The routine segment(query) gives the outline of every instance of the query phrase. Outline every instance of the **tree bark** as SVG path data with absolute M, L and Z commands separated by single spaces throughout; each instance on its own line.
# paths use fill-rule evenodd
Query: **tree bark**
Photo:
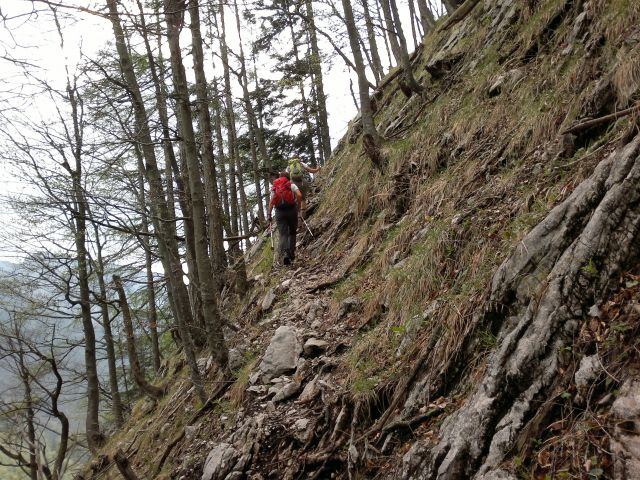
M 308 30 L 311 47 L 311 67 L 313 82 L 315 87 L 320 136 L 322 148 L 322 156 L 325 162 L 330 158 L 332 150 L 331 144 L 331 140 L 326 103 L 326 96 L 324 90 L 324 82 L 322 70 L 322 59 L 318 43 L 312 0 L 305 0 L 306 13 L 308 20 Z
M 379 152 L 379 147 L 380 137 L 375 126 L 369 95 L 368 82 L 366 78 L 365 68 L 358 41 L 358 34 L 355 23 L 351 6 L 349 0 L 342 0 L 343 7 L 350 45 L 353 53 L 358 81 L 361 119 L 363 127 L 363 141 L 366 153 L 378 170 L 383 168 L 382 158 Z
M 118 449 L 114 456 L 114 461 L 120 473 L 125 480 L 138 480 L 138 477 L 133 470 L 130 465 L 129 460 L 122 450 Z
M 420 15 L 420 17 L 424 32 L 425 36 L 428 32 L 432 31 L 436 24 L 435 18 L 426 0 L 417 0 L 418 8 Z
M 421 460 L 403 472 L 403 478 L 446 479 L 469 478 L 477 474 L 489 476 L 506 458 L 528 422 L 552 392 L 554 381 L 565 367 L 560 356 L 563 347 L 570 345 L 588 316 L 589 308 L 606 300 L 608 294 L 618 286 L 622 272 L 636 263 L 640 252 L 640 133 L 612 153 L 598 165 L 591 176 L 580 184 L 566 200 L 552 210 L 547 217 L 530 232 L 494 275 L 487 304 L 497 306 L 496 311 L 478 315 L 476 321 L 502 322 L 498 345 L 489 360 L 484 378 L 460 409 L 443 423 L 437 446 Z
M 382 80 L 384 73 L 381 61 L 379 54 L 373 22 L 370 14 L 368 0 L 360 0 L 363 8 L 365 24 L 369 46 L 369 49 L 371 53 L 372 63 L 371 67 L 375 77 L 377 85 Z
M 218 29 L 217 16 L 212 10 L 213 21 L 216 27 L 220 44 L 220 56 L 223 63 L 223 72 L 225 107 L 229 160 L 229 187 L 230 209 L 230 222 L 231 230 L 228 236 L 235 236 L 240 234 L 239 227 L 240 210 L 238 200 L 238 185 L 243 192 L 242 183 L 242 175 L 240 175 L 240 183 L 236 185 L 236 167 L 239 163 L 239 156 L 237 144 L 235 117 L 233 110 L 233 106 L 228 55 L 228 47 L 226 41 L 226 34 L 224 18 L 224 9 L 221 9 L 221 29 Z M 238 244 L 234 244 L 231 249 L 231 253 L 234 259 L 234 264 L 236 291 L 241 294 L 247 291 L 247 280 L 244 256 Z
M 135 343 L 135 337 L 130 310 L 126 296 L 120 277 L 114 274 L 113 281 L 118 294 L 119 302 L 122 314 L 127 343 L 127 350 L 130 368 L 136 385 L 147 395 L 155 400 L 161 399 L 165 392 L 163 388 L 157 387 L 151 384 L 146 380 L 143 366 L 140 363 Z
M 258 217 L 261 224 L 265 224 L 264 204 L 259 172 L 259 166 L 256 143 L 257 143 L 258 128 L 254 109 L 250 99 L 248 84 L 248 80 L 244 50 L 242 42 L 242 31 L 238 4 L 236 2 L 235 7 L 235 12 L 236 24 L 239 42 L 240 82 L 243 92 L 243 97 L 247 118 L 249 133 L 250 148 L 252 160 Z M 266 157 L 262 157 L 263 163 L 266 161 Z
M 209 349 L 215 361 L 221 369 L 226 369 L 228 354 L 222 329 L 222 320 L 218 309 L 217 290 L 208 253 L 207 231 L 205 221 L 206 211 L 204 201 L 205 195 L 199 167 L 191 114 L 186 76 L 183 64 L 179 41 L 179 36 L 184 14 L 176 0 L 165 0 L 165 17 L 167 25 L 167 37 L 171 56 L 172 72 L 180 130 L 187 164 L 194 229 L 195 257 L 198 273 L 198 283 L 196 287 L 199 291 L 202 302 L 202 308 Z M 195 13 L 190 9 L 193 21 Z M 199 8 L 192 3 L 191 7 Z
M 389 34 L 389 38 L 394 56 L 398 64 L 403 70 L 403 77 L 404 81 L 411 92 L 420 94 L 423 89 L 417 82 L 414 77 L 406 41 L 398 12 L 397 5 L 395 0 L 381 0 L 382 9 L 384 14 L 385 24 Z
M 120 21 L 116 0 L 106 0 L 112 25 L 121 68 L 133 104 L 137 138 L 142 150 L 145 161 L 145 175 L 150 187 L 152 217 L 157 234 L 159 251 L 167 279 L 177 323 L 190 371 L 191 379 L 198 395 L 202 401 L 206 401 L 206 395 L 197 365 L 192 339 L 187 326 L 193 323 L 186 288 L 182 279 L 182 268 L 179 257 L 175 233 L 174 215 L 170 214 L 164 195 L 161 177 L 157 164 L 155 152 L 148 124 L 148 118 Z
M 308 140 L 307 148 L 309 155 L 310 163 L 315 166 L 317 163 L 315 151 L 315 147 L 313 143 L 313 127 L 312 129 L 309 113 L 308 102 L 305 90 L 303 77 L 298 82 L 302 107 L 303 121 L 307 132 Z M 300 57 L 295 33 L 291 17 L 288 14 L 287 18 L 289 26 L 294 56 L 296 64 L 300 64 Z
M 99 414 L 99 382 L 97 370 L 96 347 L 96 341 L 91 312 L 88 265 L 88 254 L 86 248 L 86 226 L 87 210 L 85 193 L 82 184 L 82 159 L 83 145 L 80 114 L 81 101 L 77 96 L 75 88 L 68 84 L 67 88 L 68 98 L 71 108 L 73 127 L 72 149 L 75 164 L 73 168 L 67 163 L 66 167 L 72 179 L 73 199 L 75 210 L 74 216 L 76 259 L 82 323 L 85 341 L 85 366 L 87 378 L 87 404 L 86 427 L 87 443 L 89 448 L 93 453 L 103 444 L 103 437 L 100 431 Z
M 110 391 L 112 404 L 112 412 L 116 426 L 120 428 L 124 423 L 124 419 L 122 402 L 119 390 L 115 349 L 107 300 L 107 294 L 106 285 L 104 277 L 104 263 L 102 254 L 103 248 L 97 225 L 94 225 L 95 245 L 96 245 L 97 261 L 95 268 L 98 281 L 100 296 L 100 303 L 102 322 L 107 360 Z
M 211 248 L 213 272 L 219 288 L 219 277 L 223 272 L 226 265 L 226 255 L 223 242 L 223 226 L 218 188 L 215 167 L 215 158 L 213 149 L 211 117 L 209 110 L 209 96 L 207 90 L 207 82 L 204 70 L 204 63 L 203 42 L 201 32 L 199 6 L 197 0 L 189 0 L 189 12 L 191 21 L 190 26 L 192 38 L 192 46 L 193 66 L 196 80 L 195 91 L 198 104 L 197 113 L 202 145 L 201 152 L 204 172 L 207 206 L 207 215 Z

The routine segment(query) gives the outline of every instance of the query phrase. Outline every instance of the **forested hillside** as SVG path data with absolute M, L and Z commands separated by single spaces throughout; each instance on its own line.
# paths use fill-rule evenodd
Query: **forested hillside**
M 2 147 L 9 171 L 29 180 L 31 187 L 5 199 L 18 215 L 5 243 L 20 252 L 21 269 L 3 274 L 2 289 L 20 303 L 2 304 L 7 314 L 0 331 L 0 367 L 10 374 L 12 395 L 0 394 L 0 450 L 11 470 L 32 479 L 393 479 L 640 478 L 638 435 L 640 411 L 640 4 L 632 0 L 477 0 L 434 2 L 408 0 L 226 3 L 166 0 L 159 2 L 108 1 L 90 7 L 33 2 L 38 15 L 49 17 L 63 48 L 67 21 L 93 17 L 112 37 L 97 57 L 81 57 L 75 74 L 67 67 L 62 90 L 43 80 L 23 89 L 47 93 L 54 113 L 50 122 L 8 99 Z M 319 169 L 312 181 L 298 230 L 296 256 L 283 261 L 268 199 L 272 181 L 294 156 Z M 341 88 L 359 107 L 342 138 L 332 142 L 332 119 L 340 116 L 328 100 Z M 83 428 L 70 431 L 67 404 L 81 400 Z M 340 61 L 354 77 L 337 86 L 329 73 Z M 4 59 L 29 72 L 28 61 L 9 55 Z

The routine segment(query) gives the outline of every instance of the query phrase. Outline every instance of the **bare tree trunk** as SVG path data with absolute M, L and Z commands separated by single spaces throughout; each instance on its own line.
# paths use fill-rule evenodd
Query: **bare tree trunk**
M 268 208 L 270 194 L 269 196 L 270 186 L 270 175 L 272 167 L 268 152 L 264 134 L 265 130 L 263 116 L 262 96 L 260 92 L 255 55 L 253 55 L 253 64 L 254 72 L 255 90 L 257 98 L 256 106 L 257 134 L 258 147 L 263 158 L 263 176 L 265 191 L 265 208 Z
M 395 0 L 381 0 L 382 9 L 384 14 L 385 24 L 389 34 L 389 38 L 393 52 L 397 62 L 403 70 L 403 76 L 404 82 L 409 91 L 415 93 L 421 93 L 423 89 L 417 82 L 414 77 L 405 37 L 403 31 Z
M 416 18 L 414 0 L 408 0 L 409 11 L 410 15 L 410 23 L 413 41 L 414 41 L 414 48 L 418 45 L 418 41 L 416 33 L 415 18 Z
M 219 176 L 220 180 L 220 194 L 222 198 L 222 203 L 224 215 L 223 222 L 227 231 L 228 235 L 233 235 L 230 225 L 231 215 L 227 179 L 226 165 L 226 160 L 224 152 L 224 142 L 222 132 L 222 123 L 220 111 L 220 107 L 219 92 L 217 78 L 213 79 L 213 89 L 216 95 L 212 102 L 214 114 L 214 126 L 216 135 L 216 139 L 218 151 L 218 163 L 220 170 Z
M 320 135 L 322 147 L 322 156 L 325 162 L 330 158 L 332 150 L 331 144 L 331 140 L 326 103 L 326 96 L 324 90 L 324 83 L 322 69 L 322 59 L 318 43 L 315 21 L 315 17 L 311 0 L 305 0 L 306 14 L 309 22 L 308 29 L 310 40 L 312 54 L 311 59 L 312 64 L 311 67 L 313 81 L 315 86 Z
M 303 114 L 303 119 L 309 140 L 307 147 L 311 163 L 316 166 L 317 162 L 315 152 L 315 147 L 313 143 L 313 129 L 311 125 L 308 106 L 308 102 L 305 91 L 303 78 L 299 82 L 299 88 Z M 297 64 L 300 64 L 300 58 L 297 39 L 295 33 L 291 16 L 288 15 L 287 17 L 291 38 L 294 57 Z M 287 0 L 286 2 L 287 10 L 289 4 Z
M 114 456 L 114 460 L 118 469 L 118 470 L 125 480 L 138 480 L 138 477 L 132 469 L 128 457 L 121 451 L 123 450 L 118 449 Z
M 192 382 L 201 401 L 206 401 L 206 395 L 196 361 L 193 343 L 188 327 L 193 322 L 185 286 L 182 277 L 182 268 L 179 257 L 175 232 L 174 215 L 169 212 L 163 190 L 162 182 L 150 133 L 147 114 L 120 22 L 116 0 L 106 0 L 113 29 L 122 72 L 133 104 L 136 130 L 145 161 L 145 174 L 150 187 L 152 217 L 157 234 L 159 251 L 174 304 L 173 308 L 176 314 L 176 321 L 189 367 Z
M 240 56 L 239 54 L 240 68 L 240 81 L 243 92 L 243 97 L 248 123 L 250 145 L 250 149 L 252 158 L 254 182 L 255 186 L 258 218 L 261 224 L 265 223 L 264 203 L 263 200 L 262 187 L 260 182 L 259 167 L 256 144 L 258 132 L 258 128 L 254 110 L 250 98 L 248 86 L 248 80 L 244 50 L 242 42 L 242 32 L 238 5 L 236 2 L 235 7 L 235 12 L 236 24 L 239 42 Z
M 384 28 L 382 34 L 389 64 L 389 68 L 394 65 L 392 54 L 389 43 L 389 36 L 392 34 Z M 380 7 L 380 0 L 374 0 L 376 7 L 376 12 L 377 20 L 379 25 L 383 25 L 383 18 Z
M 456 10 L 459 5 L 459 3 L 455 0 L 442 0 L 442 3 L 445 7 L 448 14 L 451 15 Z
M 436 23 L 435 18 L 426 0 L 417 0 L 418 8 L 420 13 L 420 17 L 424 32 L 425 35 L 434 28 Z
M 383 166 L 383 160 L 379 150 L 380 137 L 375 126 L 369 95 L 369 83 L 366 77 L 365 68 L 358 41 L 358 32 L 355 23 L 351 6 L 349 0 L 342 0 L 342 2 L 349 39 L 354 58 L 358 80 L 361 119 L 363 128 L 363 142 L 365 150 L 371 161 L 378 169 L 382 170 Z
M 98 227 L 94 223 L 94 231 L 97 256 L 95 268 L 98 281 L 100 296 L 100 304 L 102 321 L 107 359 L 109 382 L 112 405 L 112 411 L 115 423 L 117 427 L 122 427 L 124 420 L 122 402 L 119 390 L 115 350 L 107 299 L 107 294 L 104 276 L 104 263 L 102 255 L 103 247 L 100 237 Z
M 27 440 L 29 456 L 28 468 L 30 480 L 39 480 L 37 456 L 37 442 L 34 423 L 35 415 L 31 385 L 31 377 L 24 360 L 24 353 L 21 339 L 17 333 L 18 347 L 17 351 L 18 361 L 18 370 L 20 378 L 23 384 L 24 392 L 24 408 L 26 419 Z
M 127 348 L 129 363 L 135 383 L 147 395 L 156 400 L 160 399 L 165 394 L 164 389 L 155 386 L 151 384 L 146 380 L 143 366 L 140 364 L 136 349 L 134 332 L 131 314 L 125 292 L 119 275 L 113 275 L 113 281 L 118 294 L 120 306 L 122 314 L 127 343 Z
M 82 160 L 83 144 L 81 127 L 82 103 L 77 94 L 75 87 L 68 83 L 67 88 L 68 98 L 71 108 L 71 114 L 73 125 L 73 137 L 68 139 L 73 152 L 75 164 L 73 168 L 69 164 L 64 165 L 72 179 L 73 188 L 74 215 L 76 258 L 77 265 L 78 285 L 80 292 L 80 298 L 81 316 L 85 340 L 85 364 L 87 379 L 87 406 L 86 427 L 87 443 L 91 451 L 95 451 L 103 444 L 103 437 L 100 431 L 99 416 L 99 382 L 97 370 L 96 347 L 96 341 L 91 312 L 88 265 L 88 256 L 86 248 L 86 226 L 87 210 L 85 194 L 82 185 Z
M 204 188 L 200 173 L 190 108 L 186 76 L 183 65 L 179 42 L 179 36 L 184 14 L 176 0 L 165 0 L 165 17 L 168 29 L 167 35 L 171 58 L 172 70 L 179 122 L 188 171 L 195 240 L 195 256 L 198 272 L 198 283 L 196 287 L 200 293 L 207 339 L 212 356 L 221 369 L 226 369 L 228 354 L 222 329 L 222 322 L 218 308 L 217 291 L 213 276 L 208 250 L 207 231 L 205 221 Z
M 209 96 L 207 90 L 207 82 L 204 70 L 204 62 L 203 43 L 201 34 L 199 6 L 197 0 L 191 0 L 189 4 L 189 12 L 191 21 L 190 26 L 192 38 L 192 45 L 193 67 L 196 79 L 195 91 L 198 104 L 197 113 L 202 145 L 201 152 L 204 172 L 207 206 L 207 215 L 211 248 L 213 271 L 219 288 L 219 277 L 223 272 L 227 262 L 223 241 L 223 226 L 218 188 L 215 167 L 215 158 L 213 149 L 211 117 L 209 111 Z
M 239 223 L 240 209 L 238 203 L 238 191 L 236 181 L 236 167 L 239 163 L 239 158 L 236 135 L 236 127 L 233 109 L 228 54 L 228 47 L 226 41 L 226 33 L 224 21 L 224 9 L 221 9 L 221 30 L 218 29 L 217 16 L 212 9 L 213 22 L 216 27 L 220 44 L 221 59 L 223 63 L 223 72 L 225 105 L 229 158 L 229 184 L 231 237 L 239 234 Z M 236 289 L 238 293 L 244 293 L 247 289 L 246 267 L 243 254 L 238 243 L 234 242 L 231 246 L 231 252 L 234 259 L 234 265 Z M 241 180 L 239 187 L 242 187 Z
M 378 49 L 375 32 L 369 9 L 368 0 L 360 0 L 363 8 L 365 24 L 369 46 L 371 54 L 372 63 L 371 67 L 378 84 L 383 77 L 384 74 Z

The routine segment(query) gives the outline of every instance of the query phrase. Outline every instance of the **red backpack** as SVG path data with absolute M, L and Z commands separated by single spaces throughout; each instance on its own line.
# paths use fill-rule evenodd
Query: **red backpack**
M 272 190 L 273 194 L 273 203 L 276 208 L 291 206 L 295 205 L 295 198 L 293 192 L 291 188 L 291 182 L 285 177 L 280 177 L 273 182 Z

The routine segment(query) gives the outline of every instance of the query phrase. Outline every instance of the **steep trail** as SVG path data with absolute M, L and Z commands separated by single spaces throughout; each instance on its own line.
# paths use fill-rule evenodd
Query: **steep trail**
M 252 289 L 243 300 L 227 295 L 221 303 L 227 321 L 234 382 L 195 423 L 184 426 L 193 411 L 194 396 L 177 365 L 168 370 L 176 386 L 158 407 L 142 403 L 135 412 L 125 441 L 137 450 L 133 466 L 142 478 L 222 480 L 245 478 L 254 480 L 311 478 L 506 479 L 567 475 L 574 478 L 635 478 L 624 459 L 637 436 L 618 427 L 622 424 L 640 428 L 639 374 L 640 291 L 638 287 L 640 235 L 640 139 L 636 117 L 610 115 L 636 104 L 640 90 L 640 5 L 624 1 L 484 0 L 450 30 L 432 32 L 413 59 L 417 80 L 427 86 L 428 95 L 405 97 L 393 71 L 375 96 L 377 122 L 387 139 L 381 151 L 389 161 L 384 174 L 374 169 L 363 155 L 358 118 L 354 121 L 320 176 L 308 222 L 315 236 L 300 229 L 298 262 L 291 268 L 274 268 L 269 237 L 256 244 L 248 261 Z M 184 431 L 157 477 L 153 475 L 162 453 L 145 445 L 165 445 Z M 606 122 L 570 135 L 562 132 L 591 118 L 607 118 Z M 218 377 L 207 358 L 200 359 L 213 386 Z

